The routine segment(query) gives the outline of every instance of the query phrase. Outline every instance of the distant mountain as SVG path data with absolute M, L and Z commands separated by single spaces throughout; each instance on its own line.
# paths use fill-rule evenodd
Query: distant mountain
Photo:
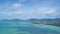
M 21 21 L 25 22 L 29 22 L 35 24 L 42 24 L 51 25 L 55 25 L 60 26 L 60 18 L 52 19 L 38 19 L 33 18 L 26 20 L 16 19 L 12 19 L 8 20 L 10 19 L 6 19 L 0 20 L 0 21 L 5 22 L 5 21 L 12 22 L 21 22 Z
M 15 19 L 6 19 L 0 20 L 1 21 L 60 21 L 60 18 L 52 19 L 40 19 L 32 18 L 27 20 Z
M 60 25 L 60 18 L 52 19 L 36 19 L 32 18 L 26 21 L 28 21 L 33 22 L 31 23 L 42 24 L 48 24 L 59 23 Z
M 55 20 L 60 21 L 60 18 L 52 19 L 38 19 L 32 18 L 26 21 L 57 21 Z
M 13 22 L 24 21 L 20 19 L 2 19 L 4 20 L 0 20 L 1 21 L 13 21 Z

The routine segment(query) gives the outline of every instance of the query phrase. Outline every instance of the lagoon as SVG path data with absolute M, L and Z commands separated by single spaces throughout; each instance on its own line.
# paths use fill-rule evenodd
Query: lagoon
M 0 22 L 0 34 L 60 34 L 60 27 L 53 26 L 49 25 L 42 25 L 44 24 L 37 25 L 39 24 L 34 24 L 27 22 Z

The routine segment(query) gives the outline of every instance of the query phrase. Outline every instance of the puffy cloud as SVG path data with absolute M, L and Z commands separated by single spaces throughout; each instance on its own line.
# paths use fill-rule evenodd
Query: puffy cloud
M 50 10 L 45 13 L 49 14 L 53 14 L 57 11 L 55 10 Z
M 52 16 L 52 18 L 56 16 L 56 13 L 57 9 L 55 8 L 49 8 L 45 7 L 47 8 L 43 7 L 45 8 L 41 7 L 39 8 L 35 8 L 37 9 L 33 12 L 33 16 L 36 18 L 51 18 Z
M 48 17 L 55 17 L 56 16 L 56 17 L 60 15 L 60 10 L 59 9 L 60 9 L 60 8 L 58 9 L 57 11 L 56 8 L 53 8 L 54 6 L 59 7 L 59 4 L 58 3 L 55 3 L 55 1 L 51 1 L 49 0 L 49 1 L 46 1 L 44 0 L 44 1 L 42 0 L 40 1 L 40 0 L 15 0 L 15 1 L 14 0 L 11 0 L 7 2 L 7 1 L 5 3 L 2 4 L 1 2 L 2 5 L 0 6 L 0 16 L 5 16 L 5 17 L 8 17 L 11 18 L 12 15 L 14 19 L 14 17 L 22 18 L 23 20 L 24 18 L 46 18 L 48 16 Z M 57 4 L 58 6 L 56 6 L 55 4 Z M 23 9 L 21 10 L 21 9 Z M 59 10 L 59 12 L 58 11 Z M 56 15 L 58 15 L 56 16 Z M 35 2 L 36 2 L 36 3 Z M 35 3 L 35 4 L 34 3 Z
M 13 3 L 15 4 L 12 4 L 12 8 L 17 9 L 17 8 L 21 8 L 22 6 L 22 4 L 17 3 Z
M 37 11 L 36 9 L 37 13 L 44 14 L 52 14 L 56 13 L 56 8 L 46 8 L 40 7 L 42 8 L 38 8 Z
M 45 18 L 54 18 L 55 16 L 55 14 L 57 10 L 56 9 L 46 8 L 38 8 L 37 10 L 37 7 L 35 11 L 23 11 L 25 10 L 21 11 L 22 10 L 17 11 L 13 12 L 15 11 L 11 12 L 3 12 L 1 13 L 0 11 L 0 14 L 5 15 L 11 18 L 12 16 L 16 18 L 16 17 L 19 18 L 23 19 L 34 18 L 42 18 L 40 19 Z

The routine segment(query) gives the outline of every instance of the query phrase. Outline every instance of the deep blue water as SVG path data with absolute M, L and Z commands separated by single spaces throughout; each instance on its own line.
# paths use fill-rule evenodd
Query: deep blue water
M 0 22 L 0 34 L 60 34 L 60 27 L 52 26 L 48 25 L 44 25 L 40 24 L 42 25 L 33 24 L 26 22 Z

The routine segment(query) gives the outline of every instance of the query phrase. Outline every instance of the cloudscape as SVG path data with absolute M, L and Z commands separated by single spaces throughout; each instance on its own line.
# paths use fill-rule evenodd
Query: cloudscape
M 0 19 L 24 19 L 37 18 L 41 19 L 50 18 L 59 18 L 60 16 L 60 0 L 0 0 Z

